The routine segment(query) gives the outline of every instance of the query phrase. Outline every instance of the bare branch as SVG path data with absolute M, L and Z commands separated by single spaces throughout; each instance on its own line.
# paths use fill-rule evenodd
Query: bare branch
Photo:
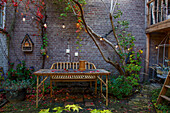
M 120 52 L 122 53 L 122 50 L 120 45 L 119 42 L 118 38 L 116 34 L 114 25 L 113 20 L 113 18 L 110 12 L 110 19 L 113 31 L 114 36 L 117 42 Z
M 110 12 L 111 14 L 113 5 L 113 0 L 111 0 Z
M 116 0 L 114 6 L 111 11 L 112 12 L 110 12 L 112 16 L 114 11 L 114 10 L 118 1 L 119 0 Z
M 103 38 L 103 42 L 104 41 L 111 46 L 116 53 L 120 58 L 123 58 L 118 52 L 115 48 L 115 47 L 110 41 L 105 38 Z M 102 38 L 99 34 L 95 33 L 90 27 L 89 25 L 88 28 L 92 33 L 92 34 L 100 39 L 101 38 Z

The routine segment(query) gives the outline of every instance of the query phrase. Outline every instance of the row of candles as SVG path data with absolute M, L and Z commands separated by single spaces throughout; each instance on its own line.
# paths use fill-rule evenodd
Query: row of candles
M 70 53 L 70 49 L 66 49 L 66 53 L 69 54 Z M 75 57 L 78 57 L 78 52 L 75 52 L 74 56 L 75 54 Z

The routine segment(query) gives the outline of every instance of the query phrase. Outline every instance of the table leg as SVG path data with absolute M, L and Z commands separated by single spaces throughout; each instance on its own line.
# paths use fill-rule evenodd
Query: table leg
M 97 77 L 96 75 L 95 86 L 95 95 L 97 95 Z
M 37 76 L 37 83 L 36 96 L 36 108 L 38 108 L 38 90 L 39 80 L 39 76 Z
M 100 84 L 101 92 L 100 96 L 102 96 L 102 81 L 100 81 Z M 102 75 L 100 77 L 102 80 Z
M 106 106 L 108 106 L 108 75 L 106 75 Z
M 90 80 L 90 88 L 92 88 L 92 82 Z
M 43 100 L 44 98 L 44 82 L 43 83 Z M 44 76 L 43 75 L 43 79 L 44 81 Z
M 50 80 L 50 94 L 52 98 L 52 80 Z

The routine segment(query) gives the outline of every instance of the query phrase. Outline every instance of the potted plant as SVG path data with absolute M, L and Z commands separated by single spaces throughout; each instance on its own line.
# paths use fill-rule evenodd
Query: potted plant
M 20 62 L 16 67 L 16 71 L 14 68 L 14 63 L 10 63 L 9 65 L 9 69 L 6 75 L 7 75 L 7 79 L 5 81 L 2 86 L 3 88 L 6 92 L 6 96 L 9 101 L 20 101 L 24 99 L 26 95 L 26 89 L 30 87 L 35 84 L 35 76 L 33 75 L 32 74 L 34 70 L 34 68 L 33 67 L 27 68 L 25 62 L 26 61 L 24 61 Z
M 6 99 L 11 102 L 21 101 L 25 99 L 27 91 L 26 89 L 32 86 L 33 84 L 34 83 L 30 81 L 32 80 L 20 80 L 22 81 L 18 80 L 13 80 L 7 79 L 4 83 L 2 87 L 3 87 L 6 92 Z
M 42 55 L 46 55 L 47 53 L 47 48 L 45 48 L 41 47 L 40 52 Z

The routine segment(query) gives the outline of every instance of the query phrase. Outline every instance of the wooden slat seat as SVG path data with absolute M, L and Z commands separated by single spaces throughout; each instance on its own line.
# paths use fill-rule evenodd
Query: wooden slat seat
M 79 76 L 81 75 L 66 75 L 62 76 L 58 75 L 60 76 L 52 76 L 51 79 L 95 79 L 97 77 L 95 76 L 89 75 L 85 75 Z
M 56 75 L 58 76 L 54 75 L 56 76 L 51 76 L 50 80 L 51 94 L 52 97 L 52 82 L 75 82 L 79 81 L 77 82 L 81 81 L 79 82 L 84 81 L 90 81 L 90 87 L 92 87 L 92 81 L 95 81 L 97 85 L 97 77 L 94 75 Z M 77 70 L 79 69 L 79 62 L 57 62 L 53 64 L 52 63 L 51 69 L 55 69 L 58 70 L 63 69 L 61 70 L 65 69 L 64 70 L 70 69 Z M 85 67 L 87 69 L 96 69 L 96 68 L 94 64 L 89 62 L 86 62 Z

